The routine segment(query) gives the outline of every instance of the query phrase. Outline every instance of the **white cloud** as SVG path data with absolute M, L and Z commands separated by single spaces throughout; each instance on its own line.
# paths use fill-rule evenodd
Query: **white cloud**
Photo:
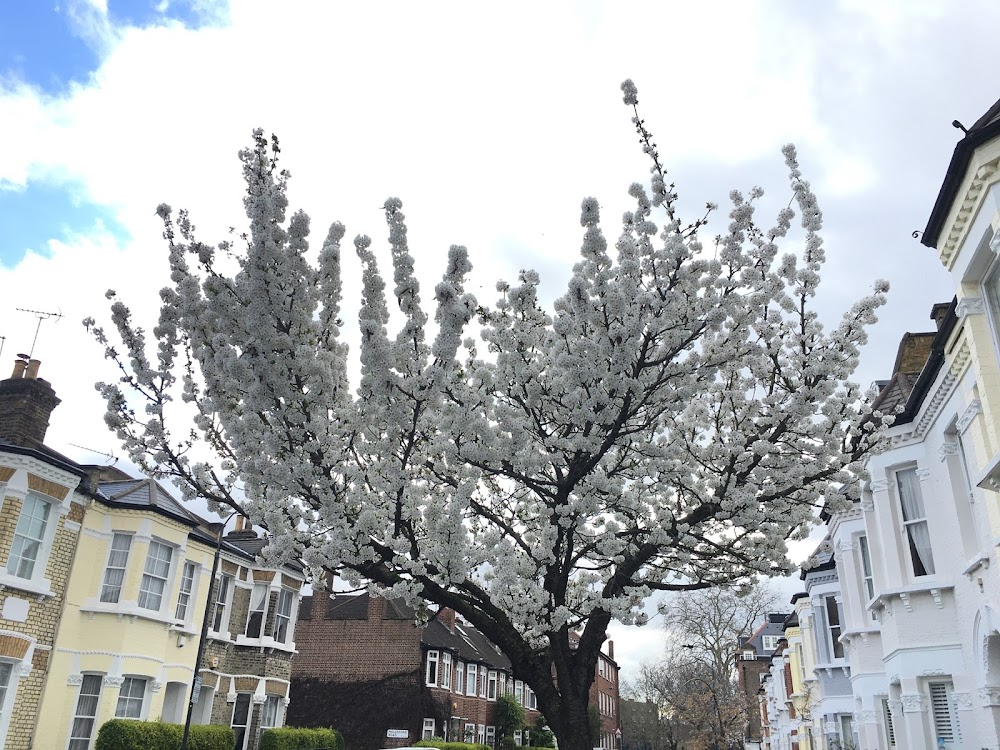
M 859 296 L 871 283 L 867 269 L 883 262 L 909 297 L 894 301 L 871 359 L 873 373 L 887 375 L 898 334 L 917 326 L 912 317 L 948 292 L 947 277 L 932 278 L 933 256 L 908 238 L 915 220 L 929 211 L 952 145 L 926 110 L 902 113 L 891 95 L 917 70 L 957 76 L 952 86 L 935 88 L 936 119 L 974 118 L 996 92 L 964 89 L 967 70 L 994 71 L 993 36 L 997 12 L 980 3 L 980 22 L 962 22 L 962 36 L 937 37 L 940 4 L 843 2 L 839 8 L 781 4 L 642 4 L 508 3 L 504 5 L 376 3 L 354 4 L 254 1 L 193 3 L 196 12 L 221 24 L 192 31 L 172 22 L 146 29 L 112 26 L 104 3 L 71 3 L 73 22 L 100 54 L 102 63 L 91 79 L 53 98 L 17 81 L 0 82 L 0 137 L 8 147 L 0 164 L 0 188 L 13 188 L 39 178 L 76 184 L 88 200 L 106 206 L 134 238 L 121 248 L 102 227 L 50 245 L 51 258 L 30 254 L 14 269 L 0 269 L 8 304 L 3 329 L 11 353 L 33 334 L 35 321 L 12 308 L 64 309 L 66 320 L 43 330 L 39 348 L 43 372 L 63 399 L 49 430 L 54 446 L 76 455 L 69 442 L 110 449 L 92 381 L 114 376 L 77 323 L 84 315 L 105 316 L 104 289 L 113 286 L 151 328 L 157 306 L 156 289 L 166 281 L 165 254 L 154 209 L 159 202 L 189 207 L 204 239 L 215 240 L 240 219 L 241 182 L 236 153 L 257 125 L 280 134 L 294 203 L 312 213 L 317 238 L 332 219 L 344 220 L 349 230 L 384 237 L 380 205 L 389 194 L 402 196 L 426 297 L 452 243 L 468 244 L 478 272 L 472 288 L 491 303 L 494 279 L 530 263 L 560 277 L 544 289 L 557 295 L 574 261 L 579 239 L 579 199 L 590 194 L 600 198 L 609 236 L 627 203 L 626 186 L 648 174 L 617 85 L 627 76 L 638 83 L 641 108 L 688 206 L 724 199 L 730 187 L 762 183 L 779 204 L 786 186 L 779 147 L 797 141 L 810 178 L 838 207 L 827 218 L 839 242 L 827 244 L 839 301 Z M 647 635 L 618 638 L 618 659 L 642 658 L 651 647 Z M 924 203 L 903 215 L 884 198 L 904 188 Z M 939 143 L 936 153 L 905 149 L 908 143 Z M 871 247 L 876 228 L 899 240 Z M 907 155 L 905 185 L 897 177 L 901 151 Z M 857 221 L 837 224 L 838 214 Z

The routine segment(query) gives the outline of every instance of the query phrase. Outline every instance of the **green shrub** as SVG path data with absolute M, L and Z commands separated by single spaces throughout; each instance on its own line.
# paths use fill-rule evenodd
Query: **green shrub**
M 314 750 L 320 748 L 326 748 L 330 750 L 345 750 L 344 741 L 338 730 L 323 728 L 302 728 L 284 727 L 263 730 L 257 750 Z
M 459 742 L 447 742 L 442 740 L 432 739 L 427 740 L 421 740 L 414 743 L 414 747 L 422 747 L 435 748 L 439 750 L 493 750 L 490 746 L 482 744 Z
M 158 722 L 149 722 L 114 719 L 105 723 L 99 730 L 94 750 L 179 750 L 184 729 L 181 725 Z M 235 734 L 231 728 L 217 725 L 192 725 L 189 731 L 189 750 L 231 750 L 235 744 Z

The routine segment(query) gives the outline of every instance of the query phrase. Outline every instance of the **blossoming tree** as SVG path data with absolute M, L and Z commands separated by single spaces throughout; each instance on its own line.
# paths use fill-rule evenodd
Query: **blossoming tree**
M 564 750 L 590 748 L 586 703 L 609 621 L 643 622 L 642 605 L 652 592 L 698 589 L 786 569 L 785 539 L 803 532 L 830 486 L 847 481 L 879 435 L 849 378 L 887 286 L 857 303 L 834 331 L 824 331 L 812 306 L 823 261 L 820 211 L 790 147 L 784 151 L 803 231 L 793 253 L 778 254 L 795 214 L 787 207 L 768 230 L 754 221 L 759 190 L 731 194 L 728 228 L 705 247 L 699 236 L 707 219 L 683 223 L 649 132 L 637 115 L 635 86 L 626 81 L 622 91 L 652 168 L 651 191 L 632 185 L 634 202 L 610 253 L 594 198 L 582 201 L 582 250 L 565 293 L 548 312 L 537 300 L 538 275 L 522 270 L 516 283 L 499 282 L 496 305 L 486 308 L 462 286 L 471 264 L 465 247 L 452 246 L 435 298 L 433 326 L 423 304 L 399 199 L 384 205 L 400 326 L 391 333 L 388 295 L 367 235 L 352 243 L 363 265 L 359 374 L 352 379 L 341 334 L 341 223 L 331 226 L 314 265 L 307 262 L 309 219 L 302 211 L 288 217 L 287 173 L 277 168 L 277 146 L 260 133 L 241 157 L 247 188 L 245 249 L 199 242 L 187 215 L 161 205 L 173 284 L 163 290 L 155 356 L 123 303 L 113 302 L 112 319 L 125 348 L 116 350 L 100 327 L 94 331 L 123 372 L 119 382 L 99 385 L 108 403 L 107 420 L 137 462 L 158 475 L 176 478 L 187 493 L 242 509 L 270 530 L 271 547 L 386 593 L 454 609 L 493 641 L 530 686 Z M 171 433 L 165 415 L 177 396 L 197 410 L 194 429 Z M 215 461 L 192 460 L 196 440 L 214 450 Z

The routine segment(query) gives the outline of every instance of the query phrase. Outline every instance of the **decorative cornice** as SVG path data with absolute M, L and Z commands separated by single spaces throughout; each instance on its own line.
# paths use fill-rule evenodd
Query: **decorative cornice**
M 987 162 L 977 169 L 964 195 L 956 195 L 955 200 L 952 205 L 960 207 L 952 222 L 948 226 L 948 233 L 939 246 L 940 258 L 943 265 L 950 270 L 956 256 L 958 247 L 966 235 L 972 219 L 976 215 L 983 192 L 996 178 L 1000 157 Z M 991 243 L 991 249 L 995 246 Z
M 957 710 L 973 710 L 973 698 L 972 694 L 965 692 L 956 692 L 951 695 Z
M 921 713 L 927 711 L 927 699 L 924 695 L 918 694 L 906 694 L 901 695 L 902 707 L 904 713 Z
M 66 684 L 70 686 L 77 686 L 82 684 L 83 675 L 78 673 L 68 675 Z
M 971 401 L 969 405 L 963 413 L 956 423 L 956 429 L 959 434 L 964 434 L 975 418 L 981 411 L 981 402 L 977 399 Z
M 982 707 L 989 707 L 1000 706 L 1000 687 L 986 687 L 980 689 L 979 692 Z
M 959 445 L 957 439 L 946 438 L 938 449 L 937 454 L 940 461 L 945 461 L 950 457 L 957 456 L 959 453 Z
M 124 676 L 115 676 L 105 675 L 103 681 L 103 685 L 110 687 L 121 688 L 124 681 Z
M 874 513 L 874 503 L 873 499 L 869 498 L 863 498 L 860 503 L 860 507 L 863 513 Z
M 870 488 L 873 493 L 878 492 L 884 492 L 888 491 L 889 485 L 888 480 L 882 479 L 877 479 L 870 482 Z
M 962 337 L 960 344 L 950 357 L 947 370 L 940 375 L 940 385 L 926 397 L 917 419 L 911 423 L 911 429 L 890 439 L 890 447 L 897 447 L 905 443 L 918 442 L 922 441 L 937 418 L 956 387 L 960 377 L 966 369 L 971 358 L 971 350 L 967 337 Z M 921 476 L 921 470 L 917 471 L 922 482 L 927 476 Z M 873 490 L 876 482 L 872 481 Z
M 970 315 L 975 315 L 985 313 L 985 306 L 982 297 L 976 296 L 967 296 L 958 300 L 956 307 L 956 313 L 959 318 L 963 320 Z

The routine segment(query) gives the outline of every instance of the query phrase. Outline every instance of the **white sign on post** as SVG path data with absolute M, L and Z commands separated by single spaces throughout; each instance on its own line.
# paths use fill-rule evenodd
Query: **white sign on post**
M 398 739 L 408 739 L 409 734 L 408 730 L 402 729 L 387 729 L 386 736 L 387 738 Z

